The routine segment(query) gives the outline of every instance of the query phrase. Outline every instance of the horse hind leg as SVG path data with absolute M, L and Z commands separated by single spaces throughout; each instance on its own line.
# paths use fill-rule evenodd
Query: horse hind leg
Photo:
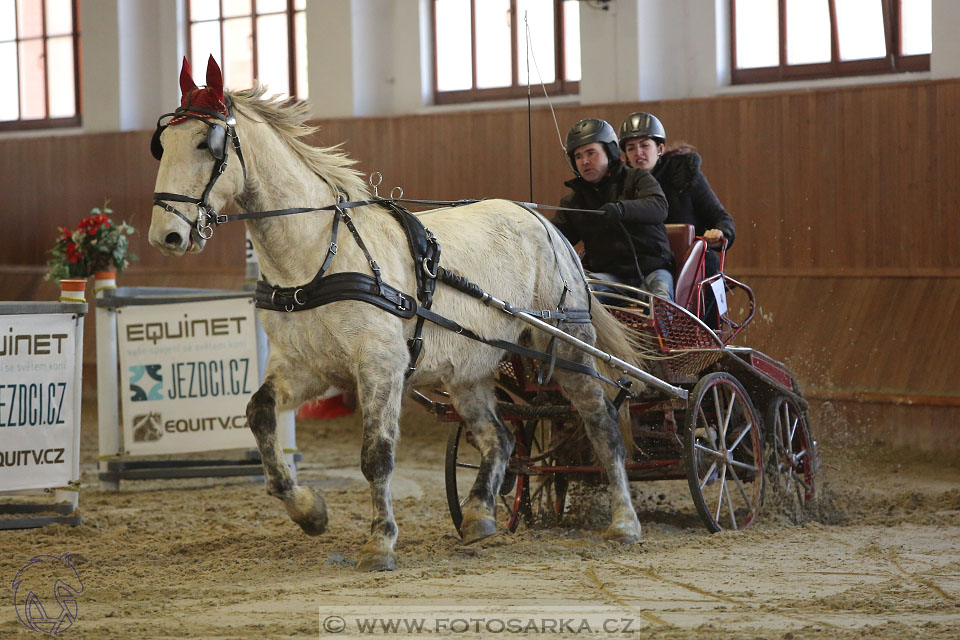
M 394 468 L 395 448 L 399 435 L 399 419 L 404 385 L 403 374 L 406 361 L 402 359 L 397 367 L 384 367 L 381 362 L 374 371 L 369 367 L 361 367 L 358 388 L 358 397 L 363 417 L 363 441 L 361 455 L 361 471 L 369 483 L 374 514 L 369 537 L 362 548 L 357 568 L 364 571 L 386 571 L 395 569 L 396 559 L 394 548 L 398 533 L 393 511 L 390 483 Z
M 604 535 L 608 539 L 625 544 L 635 543 L 641 539 L 641 527 L 631 501 L 625 466 L 625 449 L 619 427 L 617 411 L 604 394 L 603 387 L 597 379 L 579 373 L 557 369 L 555 377 L 584 422 L 586 432 L 595 453 L 608 478 L 614 500 L 612 521 Z M 593 357 L 562 344 L 558 350 L 559 356 L 593 366 Z M 577 329 L 566 328 L 576 336 Z M 584 334 L 576 337 L 586 340 L 588 336 Z
M 265 473 L 267 490 L 269 494 L 280 499 L 292 520 L 299 525 L 306 534 L 313 536 L 320 535 L 326 531 L 328 520 L 326 505 L 321 495 L 309 488 L 297 485 L 283 458 L 283 454 L 277 442 L 277 421 L 276 417 L 279 391 L 280 386 L 274 376 L 268 376 L 258 391 L 253 394 L 246 410 L 248 425 L 257 441 Z M 279 404 L 291 404 L 285 402 Z
M 496 501 L 514 443 L 513 435 L 497 414 L 492 380 L 483 383 L 448 388 L 453 404 L 471 432 L 473 441 L 482 456 L 475 481 L 462 508 L 463 518 L 460 529 L 462 544 L 471 544 L 498 533 L 495 517 Z

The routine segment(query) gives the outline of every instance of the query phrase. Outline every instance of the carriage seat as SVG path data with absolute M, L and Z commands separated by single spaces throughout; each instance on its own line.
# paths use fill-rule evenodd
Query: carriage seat
M 697 305 L 696 286 L 703 278 L 704 258 L 707 247 L 705 240 L 696 238 L 694 226 L 689 224 L 665 224 L 671 249 L 675 257 L 674 277 L 675 281 L 675 303 L 695 314 Z

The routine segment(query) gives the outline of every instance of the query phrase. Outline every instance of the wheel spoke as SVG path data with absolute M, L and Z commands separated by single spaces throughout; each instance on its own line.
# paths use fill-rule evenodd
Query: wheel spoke
M 699 485 L 699 488 L 702 494 L 703 490 L 717 466 L 717 462 L 714 461 L 703 478 Z
M 720 421 L 724 413 L 721 409 L 718 388 L 715 384 L 711 389 L 714 401 L 715 409 L 715 415 L 717 419 L 717 425 L 720 432 L 719 435 L 721 441 L 725 440 L 725 433 L 721 426 Z
M 737 394 L 736 390 L 731 390 L 731 395 L 729 403 L 723 419 L 723 426 L 721 431 L 724 443 L 726 438 L 734 408 L 736 404 Z
M 728 451 L 734 451 L 746 435 L 750 432 L 753 427 L 753 423 L 751 422 L 746 425 L 740 434 L 732 445 L 728 447 Z
M 734 460 L 729 463 L 731 466 L 735 466 L 743 469 L 755 472 L 759 472 L 759 467 L 735 460 Z
M 717 451 L 713 450 L 698 443 L 693 446 L 698 450 L 717 458 L 723 459 L 724 455 Z
M 460 462 L 456 462 L 456 467 L 459 468 L 468 469 L 479 470 L 480 466 L 477 464 L 473 464 Z
M 705 434 L 710 440 L 715 449 L 719 448 L 715 437 L 713 431 L 710 426 L 710 422 L 707 418 L 702 406 L 698 406 L 698 412 L 703 421 L 703 426 L 702 428 Z
M 732 466 L 730 470 L 733 477 L 737 485 L 743 499 L 747 506 L 749 510 L 752 510 L 753 506 L 751 501 L 742 482 L 739 478 Z
M 715 521 L 719 524 L 725 486 L 726 486 L 726 473 L 727 465 L 722 465 L 722 469 L 720 475 L 720 487 L 716 512 Z
M 728 508 L 730 512 L 730 517 L 732 524 L 734 530 L 738 529 L 735 513 L 734 507 L 732 501 L 730 497 L 729 487 L 725 487 L 725 494 L 727 501 Z

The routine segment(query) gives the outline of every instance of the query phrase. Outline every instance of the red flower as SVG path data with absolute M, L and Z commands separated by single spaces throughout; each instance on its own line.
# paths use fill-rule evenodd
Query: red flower
M 99 214 L 82 219 L 78 225 L 79 230 L 91 236 L 96 235 L 101 226 L 110 226 L 110 222 L 107 216 L 102 214 Z
M 79 252 L 75 243 L 71 241 L 69 241 L 66 246 L 65 254 L 69 262 L 73 264 L 78 262 L 80 258 Z

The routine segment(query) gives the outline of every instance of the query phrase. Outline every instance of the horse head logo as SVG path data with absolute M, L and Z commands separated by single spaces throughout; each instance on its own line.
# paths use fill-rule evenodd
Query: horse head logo
M 69 553 L 59 556 L 37 555 L 19 570 L 13 581 L 14 602 L 17 615 L 22 624 L 33 631 L 49 634 L 61 634 L 71 627 L 78 614 L 77 597 L 84 591 L 84 586 L 75 568 L 71 562 Z

